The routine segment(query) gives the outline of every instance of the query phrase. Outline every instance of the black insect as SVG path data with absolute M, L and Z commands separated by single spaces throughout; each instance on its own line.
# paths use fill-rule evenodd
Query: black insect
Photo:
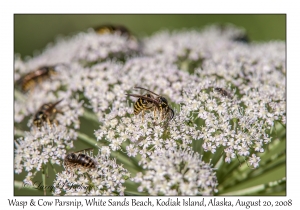
M 218 87 L 214 89 L 221 94 L 221 95 L 225 97 L 232 98 L 231 94 L 225 90 L 221 88 Z

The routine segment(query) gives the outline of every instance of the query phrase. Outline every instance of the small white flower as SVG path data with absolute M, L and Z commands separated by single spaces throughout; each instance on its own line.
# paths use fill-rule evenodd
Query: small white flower
M 251 156 L 249 162 L 251 166 L 252 164 L 254 168 L 257 168 L 259 165 L 260 159 L 261 161 L 260 157 L 258 157 L 254 154 L 252 154 L 252 158 Z

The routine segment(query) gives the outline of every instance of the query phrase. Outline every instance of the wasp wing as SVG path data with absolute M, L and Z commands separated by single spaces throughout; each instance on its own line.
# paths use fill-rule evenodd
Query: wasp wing
M 136 86 L 133 88 L 140 89 L 141 89 L 149 92 L 157 96 L 161 96 L 145 88 L 140 87 Z
M 135 94 L 126 94 L 126 95 L 138 98 L 141 98 L 154 103 L 154 104 L 158 106 L 159 105 L 159 101 L 153 98 L 148 97 L 146 96 Z

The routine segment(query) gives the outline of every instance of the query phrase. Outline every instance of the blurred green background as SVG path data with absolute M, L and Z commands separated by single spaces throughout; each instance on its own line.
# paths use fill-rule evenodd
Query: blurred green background
M 34 51 L 43 49 L 49 42 L 53 42 L 58 35 L 67 36 L 86 30 L 87 28 L 109 23 L 110 24 L 120 24 L 125 26 L 129 29 L 136 35 L 140 37 L 148 36 L 162 29 L 170 29 L 170 30 L 186 28 L 201 28 L 204 26 L 215 23 L 231 23 L 235 25 L 246 29 L 251 41 L 286 40 L 286 14 L 260 15 L 254 14 L 224 15 L 207 15 L 187 14 L 183 15 L 179 14 L 165 15 L 78 15 L 46 15 L 40 14 L 34 15 L 14 14 L 14 53 L 20 53 L 23 58 L 27 56 L 32 56 Z

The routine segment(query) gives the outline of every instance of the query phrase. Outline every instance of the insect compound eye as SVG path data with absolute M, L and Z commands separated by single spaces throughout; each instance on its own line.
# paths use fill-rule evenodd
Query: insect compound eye
M 47 75 L 51 75 L 56 73 L 56 71 L 54 66 L 46 66 L 42 67 L 39 69 Z
M 46 73 L 49 72 L 50 68 L 51 67 L 44 66 L 42 67 L 40 67 L 39 70 Z
M 39 111 L 38 113 L 37 111 L 36 118 L 40 119 L 43 118 L 44 114 L 44 112 L 43 111 Z
M 52 104 L 50 103 L 48 104 L 44 104 L 42 107 L 43 110 L 45 110 L 49 109 Z
M 76 159 L 76 155 L 72 153 L 71 156 L 71 157 L 74 161 Z
M 67 155 L 67 159 L 70 161 L 75 161 L 76 159 L 76 155 L 73 153 Z
M 159 99 L 161 102 L 164 108 L 165 107 L 168 105 L 168 102 L 166 98 L 162 97 L 159 98 Z

